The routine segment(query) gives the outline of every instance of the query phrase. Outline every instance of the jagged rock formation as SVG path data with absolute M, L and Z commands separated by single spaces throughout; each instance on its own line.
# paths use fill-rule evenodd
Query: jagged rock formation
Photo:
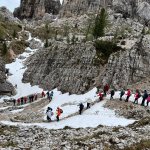
M 19 23 L 20 22 L 19 19 L 15 18 L 14 17 L 13 15 L 7 8 L 3 6 L 4 7 L 0 7 L 0 17 L 4 19 L 6 21 Z
M 99 9 L 101 7 L 107 7 L 107 6 L 112 4 L 112 0 L 73 0 L 75 1 L 69 0 L 65 0 L 63 4 L 62 9 L 60 13 L 60 16 L 71 16 L 73 14 L 75 15 L 79 15 L 92 12 L 96 13 Z
M 39 85 L 43 87 L 44 89 L 48 89 L 50 90 L 56 88 L 56 87 L 62 91 L 62 92 L 81 93 L 86 91 L 93 87 L 94 82 L 94 78 L 97 77 L 100 71 L 101 67 L 100 66 L 102 65 L 96 66 L 93 64 L 93 60 L 96 54 L 96 51 L 92 43 L 83 43 L 71 45 L 65 44 L 61 42 L 54 42 L 51 47 L 47 49 L 43 49 L 34 54 L 28 61 L 28 67 L 23 77 L 23 81 L 26 82 L 30 82 L 34 85 Z
M 0 58 L 0 95 L 3 94 L 12 94 L 14 90 L 13 86 L 8 82 L 6 80 L 5 70 L 4 61 L 3 63 L 1 56 Z
M 140 38 L 140 40 L 138 40 L 136 44 L 132 49 L 124 51 L 125 52 L 119 52 L 112 55 L 111 56 L 106 67 L 106 71 L 104 71 L 104 75 L 100 77 L 103 81 L 104 82 L 102 83 L 107 82 L 113 85 L 117 88 L 122 87 L 126 87 L 131 84 L 133 84 L 140 81 L 145 79 L 150 76 L 150 53 L 150 35 L 145 35 L 145 36 Z
M 16 8 L 14 12 L 14 16 L 20 18 L 18 19 L 22 19 L 26 18 L 27 19 L 38 18 L 38 19 L 43 17 L 45 13 L 51 13 L 55 15 L 58 14 L 61 5 L 59 0 L 27 0 L 29 1 L 25 0 L 21 0 L 21 2 L 20 7 Z

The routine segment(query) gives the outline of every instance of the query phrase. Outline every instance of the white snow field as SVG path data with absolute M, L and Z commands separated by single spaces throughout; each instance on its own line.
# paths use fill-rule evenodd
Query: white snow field
M 28 53 L 30 52 L 24 52 L 24 53 L 18 56 L 18 58 L 16 58 L 15 62 L 13 62 L 9 64 L 6 65 L 6 68 L 8 68 L 10 73 L 13 75 L 9 76 L 8 77 L 8 81 L 12 83 L 14 87 L 17 83 L 17 87 L 16 89 L 17 93 L 16 95 L 11 97 L 12 98 L 18 98 L 24 96 L 26 96 L 32 94 L 41 92 L 42 90 L 42 89 L 38 87 L 40 86 L 31 86 L 31 84 L 29 83 L 22 83 L 23 72 L 24 73 L 26 69 L 26 68 L 23 63 L 26 59 L 28 57 L 38 50 L 39 49 L 32 49 L 28 47 L 28 48 L 25 49 L 32 52 Z M 0 101 L 1 102 L 6 98 L 11 98 L 7 96 L 5 96 L 1 98 Z M 38 39 L 34 38 L 35 40 L 40 42 L 41 44 L 42 47 L 43 45 L 43 43 Z M 28 40 L 29 42 L 32 38 L 30 33 L 29 35 L 29 38 Z M 19 56 L 22 56 L 26 58 L 24 59 L 20 59 L 19 60 Z
M 55 112 L 58 106 L 62 108 L 63 109 L 63 113 L 60 117 L 60 121 L 58 122 L 54 121 L 49 123 L 42 122 L 44 123 L 22 123 L 7 121 L 0 121 L 4 124 L 15 125 L 29 126 L 36 125 L 43 128 L 54 129 L 60 129 L 66 127 L 64 126 L 69 126 L 75 128 L 95 127 L 99 125 L 114 126 L 125 126 L 134 122 L 136 120 L 130 119 L 126 119 L 122 117 L 118 117 L 115 113 L 116 112 L 103 107 L 103 106 L 106 101 L 107 100 L 97 103 L 89 109 L 85 110 L 82 115 L 78 115 L 79 106 L 77 106 L 80 102 L 84 102 L 83 103 L 86 108 L 86 102 L 88 101 L 89 97 L 93 103 L 95 101 L 99 98 L 96 96 L 96 88 L 95 88 L 85 94 L 81 95 L 69 95 L 69 93 L 62 94 L 61 92 L 56 89 L 52 90 L 54 91 L 54 95 L 53 100 L 45 107 L 38 111 L 43 111 L 43 118 L 46 119 L 46 115 L 45 113 L 48 106 L 49 106 L 53 109 L 54 115 L 51 120 L 56 120 L 56 114 Z M 22 59 L 17 58 L 16 61 L 6 65 L 12 75 L 8 77 L 8 81 L 9 81 L 15 86 L 17 83 L 17 94 L 11 98 L 17 98 L 24 96 L 25 96 L 36 93 L 41 93 L 42 89 L 37 86 L 31 86 L 30 83 L 22 83 L 23 72 L 24 73 L 26 69 L 23 64 L 25 60 L 28 57 L 32 54 L 38 50 L 39 49 L 32 49 L 28 48 L 26 49 L 31 51 L 31 53 L 24 52 L 21 56 L 25 56 L 26 58 Z M 12 111 L 12 113 L 17 113 L 23 111 L 23 109 L 18 110 Z M 116 92 L 114 98 L 119 98 L 119 92 Z M 43 44 L 40 40 L 36 39 L 34 39 L 40 42 L 41 42 L 41 46 L 43 46 Z M 28 40 L 32 40 L 31 33 Z M 133 101 L 134 97 L 132 96 L 129 100 Z M 11 97 L 4 97 L 0 99 L 1 101 L 5 98 L 9 98 Z M 109 99 L 110 95 L 107 95 L 106 99 Z M 72 115 L 71 117 L 67 117 L 71 115 Z M 73 115 L 75 113 L 76 113 L 78 114 Z

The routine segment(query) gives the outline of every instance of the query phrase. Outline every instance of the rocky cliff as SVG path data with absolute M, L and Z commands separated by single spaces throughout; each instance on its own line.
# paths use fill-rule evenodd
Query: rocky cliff
M 79 15 L 92 12 L 96 13 L 99 9 L 101 7 L 106 7 L 112 4 L 112 0 L 73 0 L 75 1 L 69 0 L 65 0 L 62 7 L 61 12 L 60 10 L 60 15 L 63 16 Z
M 21 0 L 21 2 L 20 7 L 16 8 L 14 12 L 14 16 L 19 18 L 20 19 L 24 19 L 24 18 L 28 19 L 37 18 L 41 18 L 43 17 L 45 13 L 51 13 L 55 15 L 58 14 L 61 5 L 59 0 Z
M 13 87 L 10 83 L 6 81 L 5 69 L 4 62 L 3 63 L 1 56 L 0 59 L 0 95 L 3 94 L 9 94 L 13 93 L 14 88 Z
M 27 62 L 28 66 L 28 68 L 25 73 L 23 77 L 23 81 L 26 82 L 30 82 L 30 80 L 33 85 L 39 85 L 43 87 L 44 89 L 48 89 L 51 90 L 57 87 L 59 89 L 63 92 L 78 93 L 83 93 L 88 90 L 92 88 L 94 85 L 94 78 L 97 77 L 100 71 L 102 65 L 96 66 L 93 64 L 93 60 L 96 54 L 96 51 L 92 43 L 82 43 L 71 45 L 65 44 L 62 42 L 54 42 L 51 47 L 47 49 L 43 49 L 34 54 Z
M 150 63 L 150 40 L 150 35 L 146 35 L 142 37 L 141 37 L 133 47 L 129 50 L 127 50 L 123 52 L 118 52 L 112 55 L 111 56 L 106 67 L 106 71 L 104 71 L 104 75 L 102 76 L 101 77 L 103 81 L 103 82 L 107 82 L 113 85 L 117 88 L 122 87 L 126 87 L 131 84 L 133 84 L 145 79 L 150 76 L 150 67 L 149 69 Z

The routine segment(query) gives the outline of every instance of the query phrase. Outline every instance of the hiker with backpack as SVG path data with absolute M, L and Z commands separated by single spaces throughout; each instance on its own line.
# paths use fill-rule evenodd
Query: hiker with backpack
M 50 100 L 49 98 L 50 102 L 53 98 L 54 92 L 52 90 L 50 94 Z
M 45 92 L 43 90 L 41 94 L 42 98 L 45 97 Z
M 104 87 L 103 92 L 104 90 L 104 96 L 106 96 L 106 95 L 109 90 L 109 85 L 107 83 Z
M 128 102 L 129 100 L 130 95 L 131 97 L 131 93 L 130 89 L 127 89 L 127 93 L 126 94 L 127 96 L 125 102 Z
M 47 99 L 51 98 L 50 97 L 50 94 L 48 90 L 46 94 L 47 95 Z
M 150 99 L 150 95 L 149 93 L 147 100 L 147 107 L 149 105 Z
M 57 107 L 56 112 L 56 117 L 58 122 L 59 120 L 60 115 L 64 112 L 63 111 L 61 108 Z
M 98 94 L 100 102 L 101 101 L 103 100 L 103 96 L 104 96 L 102 92 L 99 92 Z
M 83 112 L 84 107 L 83 103 L 81 103 L 77 106 L 79 106 L 79 113 L 81 116 L 82 110 Z
M 122 101 L 122 98 L 125 93 L 124 89 L 122 89 L 120 93 L 120 101 Z
M 144 106 L 145 105 L 145 101 L 148 97 L 148 94 L 146 90 L 144 90 L 144 93 L 142 97 L 143 97 L 142 101 L 141 106 Z
M 135 95 L 134 94 L 135 99 L 133 103 L 138 104 L 138 100 L 141 96 L 141 95 L 138 89 L 137 88 Z
M 87 109 L 89 109 L 92 101 L 90 98 L 87 100 Z
M 110 100 L 114 98 L 113 97 L 115 94 L 115 92 L 113 88 L 110 92 Z
M 47 117 L 47 119 L 50 123 L 51 120 L 52 115 L 53 116 L 52 108 L 50 107 L 48 107 L 46 111 Z

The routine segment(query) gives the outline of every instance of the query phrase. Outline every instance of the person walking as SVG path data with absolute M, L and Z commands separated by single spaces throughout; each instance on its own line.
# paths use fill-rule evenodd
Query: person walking
M 115 94 L 115 92 L 113 88 L 110 93 L 110 100 L 114 98 L 113 97 Z
M 20 105 L 21 99 L 19 97 L 17 100 L 17 105 Z
M 45 98 L 45 92 L 43 90 L 41 94 L 43 99 L 44 96 Z
M 150 95 L 149 93 L 147 100 L 147 107 L 149 105 L 150 99 Z
M 127 95 L 126 93 L 127 96 L 125 102 L 128 102 L 129 100 L 130 95 L 131 97 L 131 93 L 130 89 L 127 89 Z
M 13 104 L 15 107 L 16 103 L 16 99 L 13 99 Z
M 83 103 L 80 103 L 79 106 L 79 114 L 81 115 L 84 108 L 84 107 Z
M 62 112 L 63 114 L 63 110 L 58 107 L 57 106 L 56 115 L 57 120 L 58 122 L 61 114 Z
M 98 93 L 99 99 L 101 102 L 103 99 L 103 93 L 101 92 Z
M 89 109 L 92 101 L 90 98 L 87 100 L 87 109 Z
M 105 97 L 109 89 L 109 85 L 107 83 L 104 87 L 103 92 L 104 90 L 104 95 Z
M 21 99 L 21 105 L 23 105 L 24 98 L 22 96 Z
M 50 94 L 50 100 L 49 98 L 50 102 L 53 98 L 54 92 L 52 90 Z
M 133 103 L 138 104 L 138 99 L 139 99 L 141 94 L 140 93 L 138 89 L 137 88 L 135 95 L 134 94 L 135 99 Z
M 144 106 L 145 105 L 145 101 L 148 97 L 148 94 L 146 90 L 144 90 L 144 93 L 142 97 L 143 97 L 142 101 L 141 106 Z
M 50 97 L 50 94 L 48 90 L 46 94 L 47 95 L 47 99 L 51 98 Z
M 53 115 L 52 108 L 50 107 L 48 107 L 46 111 L 47 117 L 47 119 L 49 122 L 52 121 L 51 118 Z
M 25 95 L 24 100 L 24 104 L 28 103 L 27 102 L 27 97 Z
M 120 93 L 120 101 L 122 101 L 122 98 L 125 93 L 124 89 L 122 89 Z

